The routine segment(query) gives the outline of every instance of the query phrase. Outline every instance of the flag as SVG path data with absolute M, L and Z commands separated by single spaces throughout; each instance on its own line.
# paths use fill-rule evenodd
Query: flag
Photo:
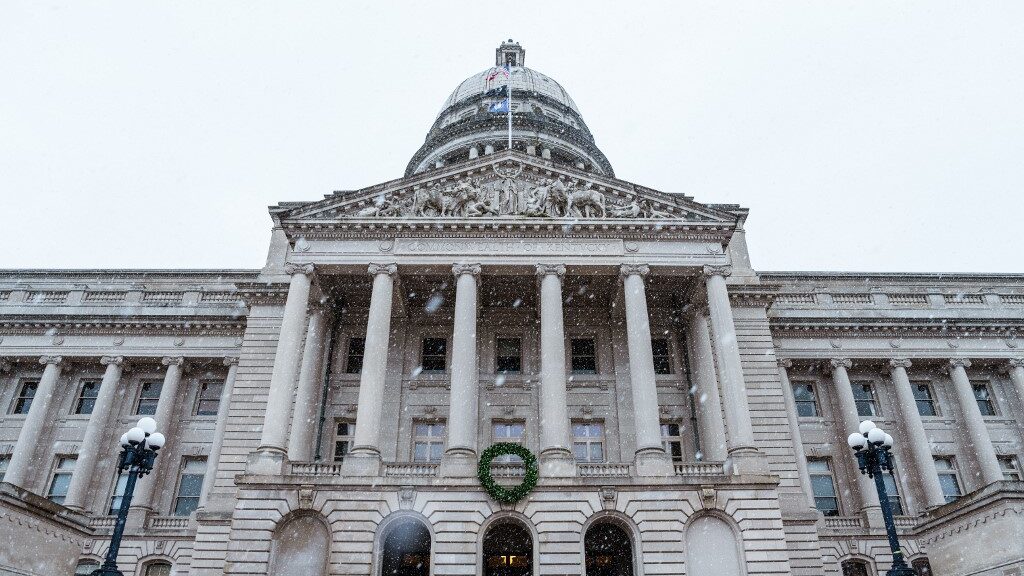
M 499 101 L 493 103 L 489 106 L 488 111 L 492 113 L 506 113 L 510 111 L 508 97 Z
M 493 68 L 486 78 L 486 81 L 489 82 L 493 80 L 500 75 L 504 75 L 507 79 L 510 74 L 509 66 L 507 64 L 501 67 L 497 67 Z

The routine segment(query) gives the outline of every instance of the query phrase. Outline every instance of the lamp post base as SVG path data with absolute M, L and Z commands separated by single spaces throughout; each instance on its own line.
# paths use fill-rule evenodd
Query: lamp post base
M 115 567 L 102 567 L 97 569 L 90 573 L 90 576 L 123 576 L 123 573 Z

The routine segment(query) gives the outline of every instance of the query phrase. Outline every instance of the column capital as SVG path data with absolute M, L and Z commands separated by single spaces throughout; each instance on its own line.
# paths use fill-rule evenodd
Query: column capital
M 721 276 L 726 277 L 732 274 L 732 265 L 706 265 L 702 267 L 704 276 Z
M 228 367 L 233 366 L 237 366 L 239 362 L 239 357 L 223 357 L 223 365 Z
M 889 360 L 889 364 L 890 368 L 902 368 L 906 369 L 911 367 L 912 363 L 909 359 L 905 358 L 895 358 Z
M 100 360 L 101 365 L 107 366 L 112 365 L 119 367 L 123 366 L 125 361 L 123 356 L 103 356 Z
M 536 274 L 539 276 L 556 275 L 559 277 L 564 277 L 566 270 L 565 266 L 561 264 L 536 264 Z
M 44 355 L 39 358 L 39 363 L 43 365 L 59 365 L 63 362 L 63 358 L 61 356 L 49 355 Z
M 833 370 L 837 369 L 841 367 L 845 369 L 850 369 L 852 366 L 852 360 L 847 358 L 834 358 L 829 360 L 829 364 Z
M 650 267 L 646 264 L 622 264 L 620 267 L 620 277 L 623 278 L 633 275 L 638 275 L 645 278 L 650 272 Z
M 950 368 L 956 368 L 958 367 L 967 368 L 971 366 L 971 361 L 966 358 L 951 358 L 948 363 Z
M 165 366 L 170 366 L 172 365 L 180 367 L 184 365 L 184 358 L 180 356 L 168 356 L 162 358 L 161 363 Z
M 313 274 L 314 270 L 314 265 L 311 263 L 298 263 L 288 262 L 284 264 L 284 272 L 290 275 L 301 274 L 309 276 Z
M 1024 368 L 1024 358 L 1010 358 L 1008 361 L 1008 369 L 1019 368 Z
M 397 264 L 393 263 L 372 263 L 368 265 L 368 272 L 370 275 L 377 276 L 383 274 L 390 276 L 393 276 L 397 274 Z
M 788 369 L 792 368 L 793 364 L 792 360 L 787 358 L 777 358 L 777 366 L 784 369 Z
M 12 363 L 5 359 L 0 359 L 0 373 L 6 373 L 10 371 L 12 367 Z
M 481 265 L 477 263 L 455 263 L 452 267 L 453 274 L 457 277 L 466 274 L 479 278 L 481 271 Z

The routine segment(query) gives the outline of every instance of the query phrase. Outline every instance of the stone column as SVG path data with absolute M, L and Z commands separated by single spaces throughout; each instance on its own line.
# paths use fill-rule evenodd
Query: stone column
M 479 371 L 477 363 L 477 294 L 481 268 L 480 264 L 454 264 L 452 270 L 456 278 L 456 295 L 453 332 L 449 415 L 447 445 L 440 472 L 442 476 L 461 476 L 470 477 L 476 475 L 479 389 Z
M 214 488 L 218 466 L 227 425 L 230 403 L 237 374 L 239 358 L 235 357 L 226 357 L 223 361 L 224 365 L 228 367 L 228 371 L 221 394 L 213 440 L 207 464 L 207 470 L 204 480 L 199 506 L 201 508 L 205 508 L 210 494 Z
M 634 414 L 636 441 L 635 463 L 637 474 L 641 476 L 672 476 L 675 472 L 670 458 L 665 452 L 661 439 L 659 409 L 651 339 L 651 334 L 644 279 L 650 271 L 648 266 L 643 264 L 625 264 L 620 267 L 624 293 L 630 377 Z
M 307 320 L 307 310 L 314 267 L 310 264 L 299 264 L 287 263 L 284 270 L 291 275 L 290 285 L 283 315 L 274 361 L 261 438 L 255 461 L 250 463 L 252 472 L 264 474 L 282 474 L 287 446 L 287 436 L 293 396 L 301 355 Z
M 1011 358 L 1006 368 L 1013 383 L 1016 391 L 1019 402 L 1024 406 L 1024 358 Z M 1022 420 L 1018 418 L 1018 423 Z
M 104 435 L 113 428 L 117 431 L 110 420 L 113 403 L 123 369 L 123 357 L 102 357 L 100 363 L 106 366 L 95 403 L 88 422 L 64 503 L 66 507 L 82 511 L 85 507 L 90 484 L 96 473 L 96 464 L 100 454 L 109 452 L 114 446 L 105 446 Z
M 718 362 L 718 369 L 726 420 L 728 453 L 735 474 L 768 473 L 767 461 L 755 446 L 748 400 L 735 328 L 725 277 L 731 273 L 730 266 L 705 266 L 704 271 L 715 356 Z
M 788 369 L 792 367 L 792 361 L 788 359 L 778 359 L 777 361 L 782 389 L 788 416 L 789 433 L 795 448 L 795 455 L 798 478 L 808 506 L 812 509 L 816 508 L 810 477 L 808 472 L 806 455 L 804 449 L 798 418 L 798 414 L 791 382 L 788 375 Z
M 1003 480 L 1003 476 L 988 430 L 974 394 L 973 387 L 964 368 L 971 366 L 970 360 L 964 358 L 954 358 L 949 361 L 949 370 L 964 419 L 968 442 L 967 451 L 973 453 L 980 469 L 983 486 Z
M 61 372 L 62 356 L 42 356 L 39 360 L 45 367 L 30 408 L 15 444 L 11 460 L 3 481 L 31 490 L 29 473 L 34 468 L 36 450 L 43 429 L 51 419 L 50 408 L 54 395 L 56 385 Z
M 348 475 L 375 476 L 380 473 L 380 431 L 383 408 L 390 335 L 390 325 L 395 276 L 397 272 L 397 264 L 370 264 L 367 271 L 374 277 L 365 339 L 364 357 L 359 386 L 355 435 L 352 449 L 345 459 L 344 467 Z
M 926 509 L 945 504 L 945 499 L 938 478 L 929 439 L 924 428 L 907 372 L 912 365 L 910 359 L 898 358 L 889 361 L 890 375 L 893 382 L 904 430 L 907 437 L 896 442 L 895 449 L 904 454 L 908 452 L 914 462 L 902 464 L 898 461 L 896 467 L 916 480 L 905 482 L 909 485 L 915 484 L 920 487 Z
M 176 410 L 181 411 L 184 404 L 178 392 L 184 367 L 184 357 L 163 357 L 162 362 L 166 369 L 154 417 L 158 425 L 158 431 L 164 434 L 169 438 L 175 438 L 174 432 L 175 424 L 182 416 L 174 414 Z M 131 508 L 138 508 L 150 511 L 155 508 L 154 497 L 156 486 L 161 483 L 163 471 L 170 466 L 174 469 L 174 464 L 168 460 L 167 454 L 162 454 L 163 458 L 158 457 L 154 463 L 151 481 L 138 483 Z
M 327 335 L 327 311 L 320 305 L 312 307 L 310 312 L 298 381 L 288 446 L 288 457 L 290 461 L 306 462 L 313 460 L 314 437 L 319 415 L 318 399 L 322 388 L 323 364 Z
M 850 359 L 841 358 L 831 360 L 832 378 L 836 396 L 839 412 L 837 425 L 841 426 L 837 435 L 837 445 L 841 447 L 846 446 L 846 439 L 848 435 L 859 430 L 859 425 L 862 420 L 858 413 L 852 387 L 848 374 L 848 369 L 853 365 Z M 866 514 L 871 525 L 881 525 L 881 510 L 877 490 L 872 479 L 868 478 L 865 474 L 861 474 L 855 465 L 851 464 L 853 474 L 856 478 L 861 501 L 861 511 Z M 850 457 L 844 461 L 848 463 L 854 462 L 851 455 L 843 453 Z
M 696 389 L 695 400 L 699 403 L 698 414 L 703 460 L 715 462 L 724 462 L 727 455 L 726 448 L 727 442 L 718 383 L 708 322 L 705 312 L 697 311 L 689 319 L 688 330 L 693 361 L 693 374 L 696 381 Z
M 540 284 L 541 340 L 541 368 L 539 405 L 540 411 L 540 472 L 542 476 L 555 477 L 576 476 L 576 467 L 570 447 L 570 438 L 566 375 L 566 358 L 561 277 L 566 273 L 564 265 L 539 264 L 536 268 Z

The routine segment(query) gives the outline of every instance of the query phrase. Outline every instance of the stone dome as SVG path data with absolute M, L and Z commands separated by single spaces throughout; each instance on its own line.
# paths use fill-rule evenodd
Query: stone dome
M 566 165 L 608 176 L 615 176 L 610 163 L 598 148 L 573 99 L 557 81 L 535 70 L 525 67 L 525 51 L 519 44 L 510 40 L 497 47 L 494 66 L 471 76 L 460 83 L 446 100 L 424 142 L 406 167 L 407 176 L 474 158 L 508 148 L 508 113 L 492 112 L 491 108 L 505 100 L 507 83 L 511 85 L 512 149 L 559 164 Z M 508 81 L 503 70 L 504 65 L 509 70 Z

